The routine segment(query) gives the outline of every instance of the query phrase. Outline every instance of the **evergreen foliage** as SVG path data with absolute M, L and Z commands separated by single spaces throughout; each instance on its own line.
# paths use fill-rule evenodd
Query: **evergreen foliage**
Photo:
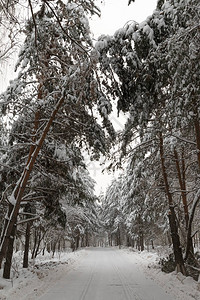
M 31 236 L 34 242 L 32 258 L 37 256 L 39 249 L 54 249 L 69 240 L 74 251 L 79 245 L 88 246 L 95 243 L 95 238 L 103 235 L 105 243 L 111 246 L 116 245 L 136 246 L 139 250 L 156 245 L 172 245 L 174 254 L 169 257 L 170 271 L 175 268 L 185 274 L 189 274 L 187 264 L 199 267 L 194 254 L 194 242 L 199 230 L 199 203 L 200 199 L 199 180 L 200 156 L 200 32 L 199 17 L 200 7 L 199 0 L 174 0 L 158 1 L 155 11 L 143 23 L 129 22 L 112 36 L 100 36 L 94 48 L 87 16 L 100 13 L 93 1 L 84 0 L 64 1 L 44 1 L 29 1 L 31 16 L 25 24 L 20 23 L 16 30 L 24 26 L 23 32 L 25 37 L 16 66 L 18 77 L 12 81 L 5 92 L 0 97 L 1 117 L 6 116 L 8 127 L 0 120 L 0 186 L 1 190 L 0 217 L 5 219 L 5 225 L 1 224 L 2 236 L 0 252 L 0 263 L 4 256 L 12 257 L 12 253 L 3 249 L 4 241 L 11 236 L 16 235 L 20 238 Z M 94 193 L 94 182 L 89 175 L 84 160 L 84 151 L 87 151 L 92 159 L 99 159 L 101 155 L 110 154 L 111 145 L 116 145 L 116 134 L 110 119 L 112 111 L 112 100 L 116 100 L 118 110 L 128 115 L 124 130 L 118 134 L 120 151 L 116 156 L 124 170 L 118 179 L 113 180 L 99 204 Z M 13 16 L 20 2 L 10 2 L 0 13 L 1 18 L 0 25 L 7 24 L 12 12 Z M 11 42 L 16 43 L 15 37 L 11 35 Z M 169 261 L 162 260 L 163 268 Z M 8 227 L 12 231 L 5 235 Z M 1 57 L 5 57 L 6 49 Z M 10 218 L 5 218 L 6 212 Z
M 132 172 L 136 177 L 131 178 L 131 185 L 125 180 L 127 186 L 125 195 L 129 187 L 130 200 L 125 202 L 128 206 L 132 201 L 133 218 L 130 222 L 131 226 L 142 208 L 142 221 L 144 222 L 149 200 L 150 191 L 154 190 L 151 205 L 151 211 L 154 211 L 154 204 L 160 208 L 160 203 L 165 203 L 162 209 L 166 209 L 168 203 L 170 213 L 168 214 L 175 257 L 176 266 L 182 273 L 186 273 L 182 256 L 180 252 L 180 239 L 185 256 L 185 260 L 189 259 L 188 255 L 194 257 L 193 251 L 191 225 L 193 221 L 195 207 L 199 201 L 199 191 L 198 187 L 200 160 L 199 151 L 200 147 L 199 104 L 199 52 L 199 10 L 200 12 L 199 1 L 193 0 L 180 0 L 172 1 L 158 1 L 156 11 L 142 23 L 130 22 L 120 29 L 112 36 L 101 36 L 96 44 L 96 48 L 99 53 L 101 70 L 108 79 L 105 85 L 108 94 L 117 100 L 119 111 L 128 112 L 128 117 L 122 137 L 121 144 L 121 158 L 132 156 L 132 168 L 127 172 L 128 176 Z M 151 175 L 148 184 L 144 179 Z M 141 218 L 135 223 L 139 226 Z M 138 212 L 135 210 L 139 202 Z M 164 210 L 162 215 L 167 216 Z

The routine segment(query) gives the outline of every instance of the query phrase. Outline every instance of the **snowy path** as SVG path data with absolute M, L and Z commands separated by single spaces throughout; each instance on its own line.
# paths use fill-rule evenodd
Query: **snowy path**
M 168 294 L 159 286 L 153 281 L 145 277 L 145 275 L 139 266 L 139 261 L 134 263 L 129 258 L 127 253 L 108 248 L 96 248 L 87 250 L 87 254 L 82 259 L 72 270 L 63 275 L 62 279 L 56 282 L 52 288 L 37 300 L 113 300 L 171 300 L 175 298 Z

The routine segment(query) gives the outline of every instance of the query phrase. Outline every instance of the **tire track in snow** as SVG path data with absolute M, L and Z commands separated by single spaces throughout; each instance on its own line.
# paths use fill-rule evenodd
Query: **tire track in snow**
M 128 280 L 126 276 L 122 273 L 117 265 L 113 262 L 113 266 L 121 282 L 126 298 L 126 300 L 133 300 L 133 296 L 134 296 L 134 300 L 143 300 L 134 290 L 134 294 L 133 295 L 133 291 L 130 285 L 129 283 L 128 285 Z M 119 254 L 118 256 L 116 252 L 112 255 L 118 258 L 116 259 L 119 259 Z M 114 260 L 115 262 L 115 259 Z
M 86 284 L 86 285 L 81 294 L 80 299 L 80 300 L 84 300 L 87 294 L 92 281 L 94 276 L 95 266 L 96 268 L 96 263 L 92 266 L 90 274 L 89 279 Z

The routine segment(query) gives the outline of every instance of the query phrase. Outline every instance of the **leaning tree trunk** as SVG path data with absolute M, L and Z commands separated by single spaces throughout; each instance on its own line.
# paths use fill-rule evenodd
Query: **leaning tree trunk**
M 35 250 L 34 257 L 35 259 L 39 253 L 40 249 L 41 242 L 43 241 L 45 236 L 47 232 L 48 231 L 41 228 L 39 228 L 39 232 L 37 246 Z
M 6 252 L 5 259 L 6 257 L 6 262 L 4 266 L 6 266 L 7 271 L 6 269 L 5 274 L 5 278 L 9 279 L 9 275 L 7 275 L 11 272 L 9 271 L 8 270 L 8 265 L 12 265 L 11 264 L 12 257 L 10 257 L 11 253 L 10 248 L 11 248 L 11 244 L 13 244 L 14 240 L 9 238 L 8 243 L 8 254 L 9 252 L 8 256 Z M 1 236 L 1 244 L 5 235 L 6 230 L 11 214 L 13 209 L 13 205 L 10 203 L 9 202 L 7 214 L 5 218 L 5 220 L 2 231 Z M 2 264 L 0 262 L 0 270 Z
M 29 155 L 27 160 L 26 167 L 28 167 L 31 159 L 31 157 L 35 149 L 36 137 L 36 133 L 38 129 L 39 125 L 39 120 L 40 112 L 39 110 L 35 112 L 34 128 L 32 134 L 32 145 L 30 146 Z M 6 222 L 5 222 L 1 238 L 1 243 L 3 242 L 9 221 L 11 215 L 14 209 L 14 205 L 13 205 L 10 203 L 9 202 L 8 215 Z M 19 191 L 19 183 L 18 186 L 16 186 L 13 193 L 14 197 L 15 199 Z M 41 98 L 41 93 L 42 89 L 40 87 L 39 91 L 38 98 Z M 0 269 L 3 257 L 1 255 L 1 250 L 0 253 Z M 13 240 L 13 244 L 15 236 L 12 234 Z M 10 258 L 8 259 L 12 261 L 12 257 L 8 257 Z M 11 243 L 12 243 L 9 239 L 8 244 Z M 17 215 L 16 217 L 16 223 L 17 221 Z M 10 254 L 8 255 L 11 255 L 11 252 L 9 251 Z M 9 248 L 10 248 L 9 244 L 8 247 Z
M 38 239 L 38 235 L 36 227 L 34 230 L 34 241 L 32 250 L 31 259 L 34 259 L 37 245 Z
M 172 240 L 174 254 L 177 271 L 182 273 L 182 274 L 186 275 L 186 271 L 184 263 L 183 257 L 178 230 L 176 214 L 175 213 L 173 200 L 172 195 L 170 192 L 167 174 L 165 164 L 164 149 L 162 132 L 160 132 L 159 135 L 159 146 L 160 150 L 161 166 L 163 178 L 165 186 L 165 190 L 167 198 L 168 198 L 169 210 L 169 214 L 168 214 Z
M 11 236 L 8 241 L 8 249 L 5 257 L 5 261 L 3 274 L 3 278 L 8 279 L 10 279 L 10 275 L 12 262 L 13 248 L 14 243 L 14 239 L 16 228 L 16 223 L 13 227 L 13 228 Z M 7 215 L 4 226 L 2 235 L 2 239 L 5 233 L 5 229 L 8 223 L 13 207 L 13 206 L 10 202 L 9 205 Z
M 4 266 L 3 277 L 3 278 L 8 279 L 10 279 L 11 268 L 12 264 L 12 260 L 14 245 L 14 240 L 16 229 L 16 223 L 15 223 L 12 229 L 11 236 L 9 237 L 8 244 L 8 248 L 6 254 L 6 258 Z
M 58 102 L 47 123 L 38 142 L 37 142 L 34 150 L 32 154 L 29 162 L 24 169 L 20 179 L 17 184 L 14 190 L 12 195 L 15 200 L 15 204 L 11 213 L 10 218 L 4 232 L 4 237 L 3 235 L 1 243 L 0 248 L 0 267 L 1 265 L 4 257 L 5 257 L 8 246 L 9 240 L 10 237 L 19 212 L 21 202 L 28 180 L 31 172 L 33 168 L 38 155 L 41 148 L 52 123 L 59 109 L 62 105 L 64 101 L 64 97 L 62 96 Z

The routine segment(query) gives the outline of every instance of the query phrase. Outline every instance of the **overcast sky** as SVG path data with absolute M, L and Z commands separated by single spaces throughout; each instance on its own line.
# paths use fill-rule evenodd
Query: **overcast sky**
M 96 17 L 92 19 L 91 26 L 93 31 L 96 38 L 102 34 L 108 34 L 112 35 L 115 31 L 122 27 L 129 21 L 133 20 L 139 22 L 144 21 L 148 16 L 152 14 L 153 10 L 156 8 L 157 0 L 136 0 L 128 6 L 128 0 L 97 0 L 96 2 L 98 6 L 101 10 L 101 18 Z

